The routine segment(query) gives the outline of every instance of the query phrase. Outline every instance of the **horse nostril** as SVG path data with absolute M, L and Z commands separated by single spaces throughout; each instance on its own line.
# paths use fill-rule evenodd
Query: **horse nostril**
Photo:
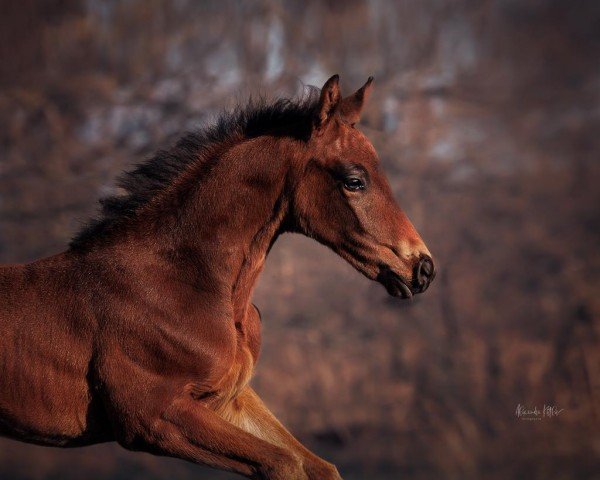
M 433 263 L 432 259 L 427 255 L 423 255 L 419 261 L 416 267 L 416 282 L 420 292 L 424 291 L 429 285 L 435 276 L 435 272 Z
M 420 261 L 421 265 L 421 270 L 423 274 L 429 277 L 432 274 L 433 270 L 433 264 L 430 258 L 426 257 L 427 258 L 424 258 Z

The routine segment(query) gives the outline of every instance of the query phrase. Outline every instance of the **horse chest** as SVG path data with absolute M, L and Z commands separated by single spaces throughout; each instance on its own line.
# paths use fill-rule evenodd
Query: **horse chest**
M 238 349 L 234 360 L 226 374 L 221 379 L 218 383 L 216 391 L 219 404 L 226 404 L 237 397 L 240 392 L 244 389 L 251 379 L 254 367 L 254 361 L 251 352 L 245 346 L 241 345 Z
M 252 356 L 254 364 L 257 361 L 259 356 L 261 343 L 261 316 L 257 307 L 252 304 L 246 309 L 246 314 L 238 319 L 236 319 L 235 325 L 238 336 L 238 341 L 247 348 Z
M 237 335 L 237 339 L 236 352 L 230 365 L 226 372 L 218 383 L 217 391 L 220 398 L 227 401 L 234 399 L 243 389 L 249 382 L 252 376 L 256 362 L 258 358 L 260 349 L 260 314 L 254 305 L 250 305 L 245 314 L 236 320 L 235 324 Z

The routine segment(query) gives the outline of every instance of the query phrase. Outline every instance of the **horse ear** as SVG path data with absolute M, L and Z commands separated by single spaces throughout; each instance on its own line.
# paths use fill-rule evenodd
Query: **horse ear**
M 339 75 L 336 74 L 327 80 L 322 89 L 316 115 L 314 121 L 314 126 L 316 130 L 322 129 L 329 121 L 332 117 L 340 103 L 341 97 L 339 86 Z
M 360 116 L 365 103 L 372 89 L 373 76 L 370 76 L 365 84 L 353 94 L 343 99 L 340 105 L 340 114 L 343 119 L 352 125 L 356 123 L 360 120 Z

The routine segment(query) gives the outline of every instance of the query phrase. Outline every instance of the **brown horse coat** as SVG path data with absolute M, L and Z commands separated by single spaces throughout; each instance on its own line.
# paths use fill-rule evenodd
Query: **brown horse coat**
M 369 278 L 382 282 L 392 295 L 407 297 L 426 289 L 434 275 L 432 259 L 419 236 L 395 202 L 370 142 L 355 127 L 372 82 L 342 100 L 336 75 L 324 85 L 319 98 L 254 105 L 223 118 L 216 126 L 183 138 L 173 149 L 158 155 L 121 179 L 126 195 L 103 200 L 102 216 L 76 237 L 66 252 L 28 264 L 0 266 L 0 435 L 44 445 L 77 446 L 115 440 L 127 448 L 176 457 L 262 479 L 340 479 L 337 469 L 304 448 L 272 415 L 248 385 L 260 350 L 260 314 L 251 302 L 252 290 L 270 247 L 282 232 L 301 232 L 332 248 Z

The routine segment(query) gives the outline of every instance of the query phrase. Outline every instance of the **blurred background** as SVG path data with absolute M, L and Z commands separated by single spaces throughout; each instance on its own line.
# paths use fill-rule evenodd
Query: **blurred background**
M 113 192 L 115 175 L 249 95 L 296 96 L 306 83 L 320 86 L 332 73 L 340 73 L 343 90 L 349 94 L 373 74 L 377 85 L 360 126 L 376 146 L 397 196 L 436 258 L 441 273 L 428 292 L 408 303 L 389 298 L 382 287 L 365 279 L 327 249 L 300 236 L 285 235 L 273 248 L 254 299 L 263 312 L 264 346 L 254 385 L 270 407 L 305 444 L 338 465 L 345 479 L 551 479 L 600 478 L 600 186 L 600 2 L 543 0 L 301 1 L 22 0 L 1 2 L 0 31 L 0 262 L 23 262 L 61 251 L 84 221 L 95 212 L 98 198 Z M 112 444 L 65 451 L 0 440 L 0 477 L 8 479 L 237 479 L 183 462 L 126 451 Z M 562 408 L 558 417 L 528 421 L 516 416 L 517 405 Z

